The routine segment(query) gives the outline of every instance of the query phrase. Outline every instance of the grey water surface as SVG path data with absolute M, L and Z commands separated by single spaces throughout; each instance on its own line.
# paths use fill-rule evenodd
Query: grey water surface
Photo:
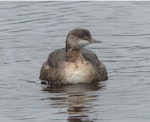
M 94 2 L 32 2 L 1 2 L 0 3 L 0 121 L 3 122 L 149 122 L 150 120 L 150 2 L 104 2 L 100 1 Z M 70 85 L 58 87 L 47 86 L 40 84 L 40 80 L 38 79 L 41 66 L 47 58 L 48 54 L 54 50 L 65 46 L 65 39 L 68 32 L 75 27 L 82 27 L 90 30 L 94 38 L 101 40 L 103 44 L 92 44 L 86 47 L 94 51 L 102 62 L 106 65 L 108 72 L 109 80 L 95 84 Z

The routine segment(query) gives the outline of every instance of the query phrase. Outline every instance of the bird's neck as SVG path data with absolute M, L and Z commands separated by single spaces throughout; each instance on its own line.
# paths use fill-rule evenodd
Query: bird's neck
M 71 51 L 69 49 L 66 53 L 66 61 L 71 61 L 72 62 L 84 59 L 81 53 L 80 54 L 80 50 L 75 50 Z

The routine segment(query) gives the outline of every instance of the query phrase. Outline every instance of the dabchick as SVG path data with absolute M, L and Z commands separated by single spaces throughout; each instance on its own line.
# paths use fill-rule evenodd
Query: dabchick
M 66 47 L 61 49 L 58 49 L 49 54 L 47 61 L 44 63 L 41 69 L 40 76 L 39 78 L 42 80 L 42 83 L 55 84 L 70 84 L 87 83 L 103 81 L 108 79 L 107 73 L 106 69 L 104 65 L 98 58 L 94 52 L 88 49 L 84 48 L 86 46 L 92 43 L 100 43 L 102 42 L 95 39 L 93 39 L 90 33 L 87 29 L 77 28 L 75 28 L 69 32 L 67 37 L 66 40 Z

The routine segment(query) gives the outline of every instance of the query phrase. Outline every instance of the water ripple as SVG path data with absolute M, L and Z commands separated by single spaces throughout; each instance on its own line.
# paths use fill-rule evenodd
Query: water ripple
M 150 91 L 149 79 L 150 63 L 149 51 L 150 47 L 149 43 L 150 35 L 150 27 L 149 22 L 150 18 L 149 14 L 150 10 L 150 6 L 149 2 L 90 2 L 51 2 L 53 1 L 46 2 L 34 1 L 30 2 L 26 1 L 22 2 L 8 2 L 0 1 L 0 27 L 0 68 L 0 109 L 1 107 L 0 113 L 3 119 L 15 121 L 22 121 L 26 122 L 33 121 L 45 122 L 52 121 L 56 122 L 69 121 L 87 121 L 101 122 L 114 121 L 130 121 L 134 122 L 141 121 L 143 122 L 149 120 L 149 103 L 150 99 L 149 95 Z M 104 41 L 102 44 L 94 44 L 87 46 L 87 48 L 93 50 L 105 65 L 108 71 L 109 79 L 108 81 L 96 84 L 70 86 L 49 86 L 41 85 L 39 79 L 38 79 L 41 66 L 47 58 L 48 54 L 54 50 L 65 46 L 65 41 L 68 31 L 76 27 L 82 27 L 90 30 L 94 38 Z

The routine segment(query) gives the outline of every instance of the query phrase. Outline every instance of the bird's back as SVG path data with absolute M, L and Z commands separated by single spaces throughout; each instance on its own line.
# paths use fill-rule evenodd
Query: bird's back
M 59 62 L 63 62 L 67 60 L 65 59 L 66 49 L 65 48 L 61 48 L 63 49 L 58 49 L 49 54 L 48 59 L 47 61 L 50 66 L 53 67 L 57 68 L 59 63 Z M 93 66 L 99 66 L 101 63 L 94 52 L 85 48 L 82 48 L 80 52 L 86 60 L 90 62 Z

